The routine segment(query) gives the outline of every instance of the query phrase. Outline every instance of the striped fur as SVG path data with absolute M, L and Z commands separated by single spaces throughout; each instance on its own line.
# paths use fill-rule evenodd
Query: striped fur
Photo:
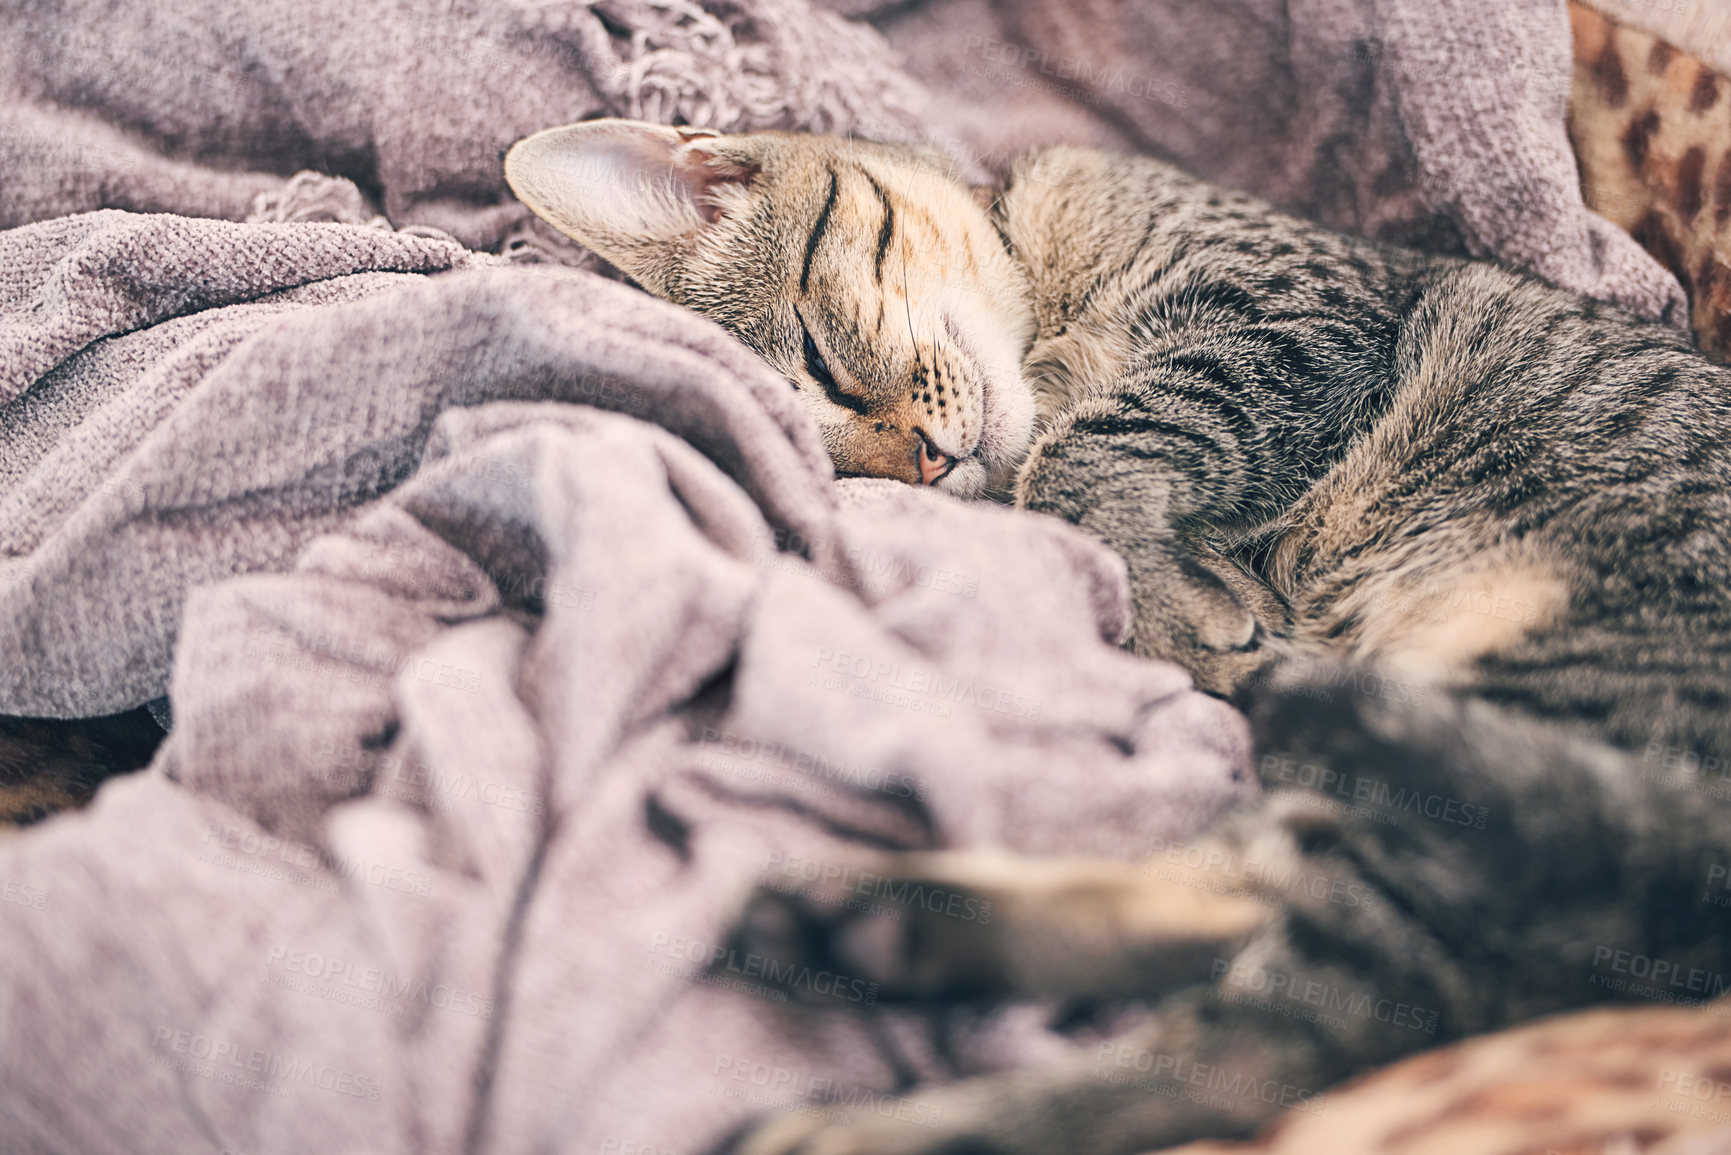
M 85 804 L 104 780 L 116 774 L 134 771 L 147 765 L 166 735 L 147 709 L 142 707 L 122 714 L 78 720 L 40 719 L 0 716 L 0 829 L 31 824 L 59 811 Z
M 717 137 L 602 121 L 541 134 L 515 149 L 507 171 L 524 199 L 652 290 L 711 315 L 781 368 L 823 425 L 838 468 L 979 493 L 1013 473 L 1015 502 L 1078 524 L 1126 557 L 1135 605 L 1134 648 L 1175 661 L 1252 713 L 1267 796 L 1206 836 L 1199 861 L 1266 867 L 1209 874 L 973 856 L 889 859 L 869 869 L 987 899 L 1005 916 L 984 927 L 909 911 L 897 920 L 765 893 L 753 901 L 789 909 L 739 921 L 745 950 L 872 978 L 888 1001 L 1039 995 L 1070 1002 L 1062 1019 L 1083 1032 L 1103 999 L 1159 999 L 1159 1022 L 1122 1045 L 1237 1075 L 1236 1084 L 1321 1090 L 1339 1078 L 1429 1045 L 1630 994 L 1598 980 L 1597 959 L 1639 956 L 1731 984 L 1731 933 L 1701 888 L 1726 875 L 1731 817 L 1684 768 L 1731 764 L 1731 377 L 1676 333 L 1495 267 L 1350 240 L 1148 160 L 1061 148 L 1023 160 L 1003 188 L 978 198 L 916 153 L 790 136 Z M 747 1155 L 1124 1155 L 1170 1142 L 1250 1131 L 1280 1108 L 1259 1096 L 1173 1096 L 1104 1071 L 1096 1057 L 927 1092 L 926 1128 L 877 1117 L 789 1117 L 738 1139 Z M 958 416 L 940 450 L 980 467 L 933 472 L 908 428 L 933 419 L 920 369 L 941 356 Z M 1282 975 L 1286 990 L 1333 992 L 1350 1014 L 1291 1014 L 1236 996 L 1243 974 Z M 799 321 L 855 408 L 826 396 Z M 560 187 L 571 172 L 607 178 L 581 198 Z M 1001 421 L 994 440 L 990 415 L 1033 411 L 1038 425 Z
M 1231 694 L 1280 657 L 1376 664 L 1416 683 L 1450 685 L 1547 718 L 1573 721 L 1627 748 L 1674 747 L 1713 757 L 1731 756 L 1731 444 L 1731 373 L 1707 361 L 1675 333 L 1486 264 L 1429 258 L 1339 237 L 1145 161 L 1071 151 L 1042 158 L 1055 182 L 1005 196 L 1006 232 L 1031 270 L 1039 325 L 1029 371 L 1055 377 L 1094 332 L 1131 333 L 1134 350 L 1104 376 L 1069 385 L 1066 406 L 1041 436 L 1019 478 L 1018 500 L 1092 529 L 1129 559 L 1138 602 L 1137 648 L 1187 663 L 1207 687 Z M 1236 651 L 1206 637 L 1223 589 L 1193 575 L 1173 541 L 1194 541 L 1236 563 L 1220 567 L 1256 618 L 1256 635 Z M 1088 222 L 1056 238 L 1060 221 Z
M 1731 756 L 1731 610 L 1730 377 L 1672 332 L 1500 269 L 1347 239 L 1147 159 L 1060 148 L 1024 160 L 987 209 L 919 152 L 777 133 L 731 138 L 603 120 L 544 133 L 514 148 L 507 172 L 530 204 L 652 290 L 714 317 L 776 365 L 813 409 L 841 472 L 919 481 L 925 441 L 955 464 L 936 484 L 969 496 L 1014 476 L 1016 502 L 1081 524 L 1127 557 L 1136 601 L 1135 649 L 1186 664 L 1204 687 L 1228 695 L 1260 682 L 1280 658 L 1374 664 L 1417 682 L 1463 688 L 1549 718 L 1575 720 L 1622 745 Z
M 731 137 L 615 121 L 596 121 L 541 133 L 513 147 L 506 172 L 519 196 L 557 226 L 587 244 L 649 290 L 717 319 L 784 373 L 813 412 L 839 473 L 931 482 L 964 497 L 1008 485 L 1031 436 L 1034 411 L 1019 374 L 1031 321 L 1021 274 L 972 196 L 931 157 L 857 142 L 773 134 Z

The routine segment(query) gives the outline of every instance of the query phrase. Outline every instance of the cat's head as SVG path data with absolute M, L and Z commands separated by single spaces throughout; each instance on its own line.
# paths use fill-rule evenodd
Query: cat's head
M 1006 485 L 1033 438 L 1034 402 L 1019 370 L 1033 327 L 1024 278 L 973 192 L 920 152 L 839 139 L 777 133 L 726 135 L 619 120 L 597 120 L 542 132 L 514 145 L 505 161 L 507 181 L 533 211 L 655 293 L 718 321 L 785 375 L 816 419 L 838 472 L 929 484 L 966 496 Z

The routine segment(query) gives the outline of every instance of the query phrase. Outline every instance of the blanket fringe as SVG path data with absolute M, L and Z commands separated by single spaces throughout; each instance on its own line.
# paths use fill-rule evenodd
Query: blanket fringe
M 304 169 L 291 177 L 281 189 L 258 194 L 252 201 L 245 223 L 298 222 L 334 222 L 387 230 L 392 227 L 385 217 L 372 211 L 360 189 L 349 179 Z
M 515 11 L 521 28 L 569 44 L 616 116 L 740 132 L 780 128 L 826 133 L 903 137 L 918 132 L 930 94 L 902 70 L 895 53 L 876 31 L 798 0 L 757 0 L 752 5 L 684 0 L 602 0 L 583 7 L 518 0 Z

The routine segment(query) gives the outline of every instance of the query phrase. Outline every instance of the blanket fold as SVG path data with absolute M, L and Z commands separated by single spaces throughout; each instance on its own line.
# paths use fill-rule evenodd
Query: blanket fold
M 898 1105 L 904 1079 L 942 1080 L 1076 1046 L 1019 1009 L 972 1020 L 876 1009 L 872 984 L 851 974 L 768 974 L 727 944 L 727 925 L 752 886 L 852 887 L 864 902 L 909 902 L 858 871 L 879 848 L 983 845 L 1128 857 L 1196 829 L 1252 790 L 1244 723 L 1175 669 L 1121 652 L 1129 604 L 1122 561 L 1057 521 L 877 482 L 834 483 L 816 431 L 785 383 L 707 321 L 586 273 L 491 264 L 381 233 L 309 284 L 282 251 L 307 228 L 332 252 L 368 229 L 204 223 L 202 258 L 183 281 L 98 276 L 113 330 L 48 371 L 57 388 L 104 398 L 6 492 L 0 644 L 30 660 L 4 669 L 5 709 L 91 709 L 171 691 L 175 728 L 151 769 L 107 786 L 89 809 L 0 842 L 0 877 L 32 903 L 0 908 L 0 1032 L 36 1043 L 0 1059 L 0 1129 L 9 1151 L 533 1151 L 633 1144 L 697 1151 L 760 1111 L 844 1100 Z M 0 233 L 0 242 L 104 247 L 104 233 L 173 245 L 192 227 L 182 218 L 106 214 L 77 228 Z M 11 299 L 37 302 L 67 267 L 108 269 L 104 262 L 38 260 L 39 284 Z M 431 275 L 366 269 L 361 251 L 387 267 L 407 253 L 448 269 Z M 22 304 L 41 333 L 73 333 L 71 322 Z M 96 430 L 141 431 L 104 457 Z M 789 1072 L 767 1099 L 751 1080 L 769 1070 Z
M 779 127 L 930 145 L 954 157 L 957 172 L 980 178 L 1032 146 L 1077 142 L 1148 151 L 1346 231 L 1507 262 L 1575 290 L 1681 326 L 1687 322 L 1681 286 L 1623 232 L 1585 208 L 1564 122 L 1571 56 L 1565 0 L 1486 7 L 1475 0 L 1167 0 L 1130 6 L 1050 0 L 896 0 L 780 0 L 669 4 L 638 0 L 523 0 L 483 7 L 431 2 L 390 6 L 331 0 L 234 10 L 210 0 L 152 2 L 149 19 L 116 22 L 103 0 L 71 0 L 50 10 L 13 0 L 0 7 L 0 228 L 103 207 L 265 220 L 299 169 L 342 176 L 394 224 L 436 226 L 468 246 L 496 251 L 529 233 L 553 260 L 583 262 L 583 254 L 553 241 L 506 192 L 499 161 L 511 143 L 543 128 L 605 114 L 739 131 Z
M 651 415 L 717 456 L 783 529 L 819 537 L 830 499 L 811 483 L 830 472 L 814 431 L 768 367 L 713 327 L 613 282 L 554 271 L 491 269 L 445 243 L 329 225 L 253 225 L 110 213 L 86 230 L 40 226 L 0 234 L 0 263 L 38 271 L 38 285 L 11 293 L 23 317 L 0 330 L 8 354 L 0 380 L 26 378 L 85 337 L 237 294 L 261 299 L 97 341 L 46 378 L 41 397 L 21 396 L 0 413 L 10 440 L 42 434 L 32 410 L 39 402 L 83 416 L 0 494 L 0 645 L 21 659 L 0 670 L 0 712 L 74 716 L 126 708 L 164 690 L 179 601 L 188 585 L 283 562 L 299 547 L 411 473 L 439 412 L 497 397 L 560 397 Z M 144 266 L 183 277 L 173 289 L 119 272 L 112 252 L 168 253 Z M 410 260 L 465 269 L 438 281 L 392 279 L 384 270 Z M 319 263 L 351 274 L 296 288 Z M 707 375 L 716 360 L 732 372 L 725 390 Z M 58 244 L 65 252 L 58 262 L 25 256 Z M 177 266 L 178 246 L 196 249 L 198 261 Z M 65 397 L 102 397 L 93 408 Z
M 0 0 L 0 344 L 0 713 L 78 717 L 172 696 L 174 730 L 150 770 L 106 785 L 90 808 L 0 840 L 0 1037 L 30 1041 L 0 1054 L 0 1147 L 17 1152 L 699 1152 L 765 1110 L 907 1110 L 907 1088 L 1072 1052 L 1039 1005 L 930 1015 L 882 1008 L 858 975 L 768 974 L 724 935 L 754 885 L 906 904 L 861 864 L 882 848 L 990 846 L 1131 858 L 1199 830 L 1254 789 L 1243 720 L 1170 667 L 1122 653 L 1130 614 L 1122 561 L 1066 525 L 874 481 L 835 481 L 816 428 L 782 379 L 711 323 L 594 274 L 505 195 L 499 156 L 528 132 L 602 113 L 735 130 L 788 127 L 932 144 L 978 176 L 1030 145 L 1077 140 L 1152 150 L 1348 229 L 1486 254 L 1659 317 L 1680 298 L 1663 270 L 1584 213 L 1561 151 L 1562 0 L 1509 7 L 1483 28 L 1417 0 L 1106 4 L 837 1 L 881 30 L 795 0 L 225 5 L 147 0 L 122 21 L 102 0 Z

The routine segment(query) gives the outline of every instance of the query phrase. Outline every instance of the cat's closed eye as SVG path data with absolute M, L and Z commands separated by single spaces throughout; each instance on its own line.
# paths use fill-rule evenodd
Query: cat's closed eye
M 809 327 L 800 316 L 803 339 L 803 356 L 805 372 L 823 389 L 826 396 L 831 402 L 863 416 L 867 413 L 867 402 L 861 398 L 841 390 L 810 333 Z
M 517 143 L 505 160 L 511 186 L 539 215 L 601 255 L 647 290 L 707 314 L 782 372 L 817 426 L 826 451 L 842 475 L 897 479 L 967 497 L 1007 492 L 1017 466 L 1033 442 L 1036 400 L 1022 374 L 1022 353 L 1030 346 L 1035 323 L 1024 270 L 1009 256 L 998 230 L 967 186 L 924 164 L 915 152 L 858 141 L 772 133 L 727 135 L 626 121 L 595 120 L 548 130 Z

